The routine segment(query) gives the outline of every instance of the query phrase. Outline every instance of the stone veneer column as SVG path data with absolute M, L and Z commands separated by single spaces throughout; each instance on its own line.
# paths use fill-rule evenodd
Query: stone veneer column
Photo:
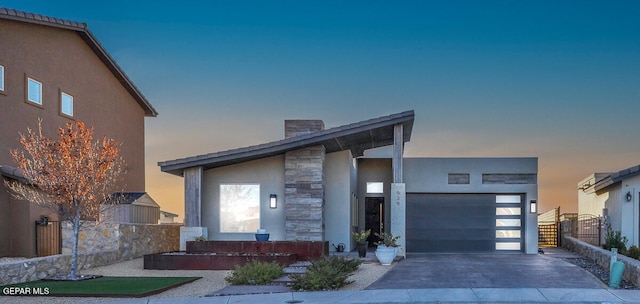
M 324 178 L 325 146 L 319 145 L 285 153 L 285 236 L 286 240 L 324 241 L 324 189 L 325 185 Z M 324 122 L 317 120 L 286 120 L 285 125 L 285 138 L 307 134 L 324 129 Z

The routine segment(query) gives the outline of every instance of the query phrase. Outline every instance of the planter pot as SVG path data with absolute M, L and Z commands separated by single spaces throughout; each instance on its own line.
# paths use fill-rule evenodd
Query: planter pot
M 376 256 L 381 265 L 391 265 L 391 264 L 396 256 L 397 252 L 397 247 L 387 247 L 383 245 L 377 247 L 377 249 L 375 253 Z
M 363 258 L 367 256 L 366 255 L 368 247 L 368 241 L 363 241 L 365 242 L 358 242 L 357 244 L 357 248 L 359 257 Z
M 265 242 L 269 240 L 269 233 L 263 234 L 256 233 L 255 235 L 256 241 L 261 242 Z

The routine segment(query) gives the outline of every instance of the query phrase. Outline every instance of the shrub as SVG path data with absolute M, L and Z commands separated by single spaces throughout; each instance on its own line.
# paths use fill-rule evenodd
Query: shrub
M 335 290 L 352 283 L 348 278 L 360 265 L 362 261 L 358 259 L 349 259 L 335 256 L 331 256 L 312 261 L 312 265 L 308 268 L 306 274 L 302 275 L 292 275 L 292 286 L 294 290 L 320 291 L 323 290 Z
M 632 258 L 640 260 L 640 248 L 634 245 L 635 246 L 631 246 L 627 251 L 626 255 Z
M 618 248 L 618 252 L 621 254 L 625 254 L 626 250 L 626 246 L 628 242 L 627 238 L 622 236 L 620 231 L 613 231 L 612 229 L 608 229 L 605 238 L 605 244 L 603 244 L 603 248 L 607 250 L 609 250 L 612 248 Z
M 284 275 L 284 267 L 276 262 L 270 262 L 270 263 L 255 261 L 241 266 L 236 266 L 234 271 L 224 279 L 231 284 L 236 285 L 265 285 L 270 283 L 274 280 Z

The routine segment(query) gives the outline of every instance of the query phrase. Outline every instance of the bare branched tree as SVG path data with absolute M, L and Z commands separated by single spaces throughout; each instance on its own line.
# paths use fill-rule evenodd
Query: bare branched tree
M 117 203 L 117 200 L 107 198 L 122 184 L 120 182 L 124 172 L 124 160 L 118 155 L 120 143 L 105 137 L 94 142 L 93 128 L 86 128 L 83 122 L 68 123 L 58 130 L 58 139 L 45 137 L 42 133 L 41 121 L 39 121 L 37 133 L 28 128 L 26 134 L 20 134 L 19 142 L 22 148 L 10 152 L 28 183 L 13 180 L 5 182 L 16 198 L 29 201 L 54 211 L 64 220 L 70 221 L 73 229 L 72 263 L 69 279 L 77 279 L 78 236 L 85 219 L 97 220 L 105 203 Z

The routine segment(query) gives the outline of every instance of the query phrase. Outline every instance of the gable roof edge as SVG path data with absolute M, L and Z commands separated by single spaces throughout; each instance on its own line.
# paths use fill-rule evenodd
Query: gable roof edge
M 83 23 L 46 16 L 3 7 L 0 7 L 0 19 L 4 19 L 41 25 L 75 31 L 87 44 L 107 67 L 121 84 L 143 109 L 146 117 L 156 117 L 158 113 L 151 104 L 120 67 L 107 52 L 106 50 L 89 30 L 87 24 Z

